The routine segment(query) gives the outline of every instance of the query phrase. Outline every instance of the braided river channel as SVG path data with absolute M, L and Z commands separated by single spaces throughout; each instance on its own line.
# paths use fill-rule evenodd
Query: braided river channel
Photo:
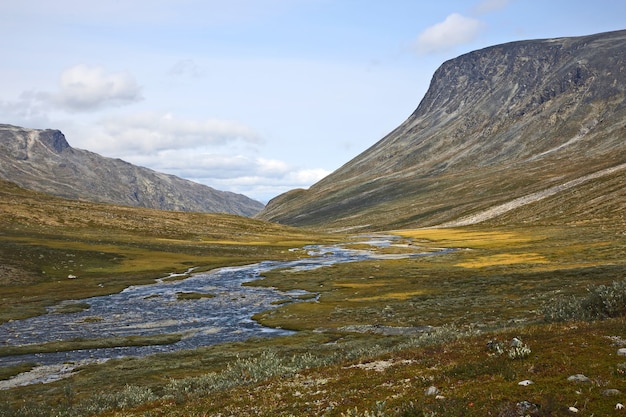
M 207 272 L 194 274 L 181 280 L 160 279 L 155 284 L 128 287 L 120 293 L 81 300 L 72 300 L 63 304 L 86 303 L 90 307 L 84 311 L 69 313 L 54 312 L 64 305 L 49 309 L 48 314 L 23 320 L 15 320 L 0 325 L 0 346 L 15 346 L 81 339 L 178 334 L 182 336 L 179 342 L 164 345 L 89 349 L 0 357 L 0 366 L 9 366 L 24 363 L 35 363 L 51 372 L 42 372 L 39 378 L 25 378 L 23 382 L 11 385 L 11 381 L 0 381 L 0 389 L 16 385 L 57 380 L 79 365 L 128 356 L 142 356 L 154 353 L 169 352 L 232 341 L 240 341 L 255 337 L 266 337 L 291 334 L 287 330 L 264 327 L 251 319 L 254 314 L 274 308 L 285 302 L 314 302 L 314 298 L 303 300 L 308 293 L 299 290 L 284 292 L 271 288 L 247 286 L 241 284 L 259 279 L 264 272 L 276 269 L 306 270 L 341 263 L 378 259 L 392 259 L 436 255 L 451 251 L 422 252 L 416 247 L 414 252 L 398 254 L 382 254 L 372 250 L 350 248 L 340 245 L 313 245 L 299 249 L 307 256 L 291 261 L 267 261 L 244 266 L 222 268 Z M 394 236 L 373 236 L 362 242 L 374 248 L 393 245 Z M 188 299 L 179 296 L 184 293 L 197 295 L 206 294 L 205 298 Z

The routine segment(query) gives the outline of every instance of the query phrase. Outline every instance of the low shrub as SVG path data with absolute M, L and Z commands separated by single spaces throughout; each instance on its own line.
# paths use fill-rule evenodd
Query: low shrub
M 240 385 L 256 383 L 271 378 L 292 375 L 300 370 L 323 365 L 325 361 L 309 353 L 295 355 L 290 358 L 281 357 L 271 350 L 266 350 L 258 356 L 247 358 L 241 358 L 229 364 L 223 371 L 211 373 L 196 377 L 185 378 L 171 381 L 164 389 L 165 395 L 173 398 L 177 401 L 182 401 L 187 396 L 191 395 L 206 394 Z
M 542 308 L 544 319 L 549 322 L 554 322 L 576 320 L 585 320 L 590 321 L 623 316 L 626 315 L 626 279 L 621 281 L 615 281 L 610 285 L 600 285 L 588 289 L 587 295 L 580 297 L 573 296 L 556 298 L 545 304 Z
M 529 346 L 524 343 L 518 338 L 513 338 L 507 347 L 504 343 L 497 341 L 493 340 L 488 342 L 487 346 L 490 351 L 492 356 L 502 356 L 506 355 L 510 359 L 515 360 L 519 359 L 523 359 L 529 356 L 532 352 Z
M 67 416 L 72 416 L 95 415 L 110 410 L 120 410 L 137 406 L 144 403 L 156 400 L 158 397 L 154 394 L 150 388 L 137 386 L 127 385 L 124 390 L 117 392 L 97 394 L 78 406 L 72 408 L 67 414 Z
M 157 396 L 147 387 L 132 386 L 128 385 L 122 391 L 111 393 L 100 393 L 75 405 L 70 403 L 60 408 L 54 408 L 45 404 L 38 404 L 33 402 L 25 404 L 18 408 L 14 408 L 9 404 L 0 404 L 0 417 L 78 417 L 95 415 L 112 410 L 120 410 L 140 405 L 157 399 Z
M 348 410 L 344 413 L 340 413 L 342 417 L 387 417 L 389 414 L 386 413 L 386 405 L 384 401 L 377 401 L 375 407 L 371 410 L 365 410 L 364 412 L 360 412 L 357 407 Z

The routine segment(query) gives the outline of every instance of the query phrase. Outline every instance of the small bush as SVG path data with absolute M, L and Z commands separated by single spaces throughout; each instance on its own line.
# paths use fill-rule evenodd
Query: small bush
M 76 405 L 69 404 L 61 408 L 54 408 L 45 404 L 28 403 L 18 408 L 14 408 L 8 404 L 0 404 L 0 417 L 78 417 L 95 415 L 112 410 L 119 410 L 134 407 L 144 403 L 156 400 L 158 398 L 149 388 L 127 385 L 124 390 L 119 392 L 99 394 L 87 399 Z
M 0 417 L 38 417 L 47 416 L 51 415 L 52 411 L 51 407 L 44 404 L 29 403 L 23 405 L 19 408 L 15 409 L 9 403 L 0 404 Z
M 384 401 L 377 401 L 375 407 L 371 410 L 365 410 L 363 413 L 359 412 L 358 408 L 350 409 L 345 413 L 341 413 L 341 417 L 387 417 L 388 415 L 385 410 L 386 406 Z
M 147 402 L 153 401 L 158 398 L 150 388 L 127 385 L 124 390 L 118 392 L 97 394 L 79 405 L 70 409 L 68 413 L 59 415 L 76 416 L 93 415 L 112 410 L 120 410 L 137 406 Z
M 182 401 L 187 395 L 202 395 L 240 385 L 256 383 L 274 377 L 292 375 L 301 370 L 322 365 L 326 362 L 308 353 L 287 358 L 277 355 L 274 351 L 268 350 L 254 357 L 239 359 L 231 363 L 221 372 L 210 373 L 200 376 L 171 381 L 165 388 L 165 395 L 173 398 L 177 401 Z
M 525 358 L 530 355 L 531 351 L 531 350 L 527 345 L 523 344 L 519 346 L 512 347 L 509 349 L 508 354 L 509 358 L 514 360 L 519 359 L 521 359 Z
M 567 321 L 574 320 L 585 320 L 590 321 L 623 316 L 626 315 L 626 280 L 612 282 L 612 285 L 601 285 L 594 287 L 588 289 L 588 295 L 581 297 L 576 297 L 572 296 L 559 298 L 552 300 L 542 308 L 544 319 L 549 322 Z
M 505 346 L 502 342 L 496 341 L 489 341 L 487 345 L 488 349 L 492 352 L 492 355 L 499 356 L 503 356 L 505 355 L 512 360 L 523 359 L 529 356 L 532 352 L 529 346 L 525 344 L 518 338 L 514 338 L 510 343 L 509 346 Z

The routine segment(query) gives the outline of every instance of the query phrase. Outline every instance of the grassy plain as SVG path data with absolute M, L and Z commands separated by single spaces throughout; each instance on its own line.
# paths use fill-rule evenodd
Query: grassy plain
M 601 223 L 522 225 L 493 224 L 453 229 L 400 230 L 388 232 L 400 236 L 396 246 L 374 249 L 384 253 L 431 252 L 444 247 L 456 249 L 446 254 L 335 265 L 306 271 L 275 270 L 253 284 L 309 291 L 312 295 L 300 303 L 285 303 L 254 317 L 263 324 L 298 330 L 293 336 L 225 344 L 142 358 L 123 358 L 81 367 L 67 380 L 0 391 L 0 416 L 92 415 L 117 416 L 287 416 L 291 415 L 362 416 L 557 416 L 572 415 L 568 407 L 576 407 L 581 415 L 613 415 L 617 402 L 626 402 L 626 358 L 615 355 L 618 348 L 626 346 L 626 321 L 622 318 L 590 322 L 547 323 L 541 309 L 558 298 L 586 295 L 588 288 L 626 278 L 626 237 L 622 223 Z M 117 291 L 128 285 L 146 282 L 194 267 L 201 270 L 268 259 L 285 259 L 302 254 L 287 249 L 310 243 L 344 242 L 362 248 L 361 239 L 285 227 L 232 216 L 160 212 L 61 200 L 3 185 L 0 203 L 1 321 L 43 313 L 61 301 Z M 533 352 L 519 359 L 497 354 L 486 348 L 488 340 L 499 340 L 506 346 L 513 337 L 519 337 Z M 2 379 L 31 368 L 34 363 L 1 371 Z M 567 381 L 569 375 L 584 374 L 591 380 L 580 385 Z M 435 385 L 440 395 L 425 396 L 425 390 Z M 520 412 L 524 400 L 535 407 Z M 517 383 L 529 379 L 534 383 L 523 387 Z M 606 395 L 608 389 L 618 389 L 621 393 Z M 432 332 L 415 332 L 432 325 Z M 91 409 L 84 404 L 106 404 Z M 387 334 L 386 329 L 401 330 Z
M 46 309 L 64 300 L 79 299 L 118 292 L 131 285 L 154 282 L 155 278 L 163 278 L 173 273 L 183 274 L 191 268 L 201 271 L 227 265 L 247 264 L 266 259 L 287 259 L 294 256 L 288 249 L 316 241 L 331 241 L 338 238 L 231 215 L 171 212 L 96 204 L 55 198 L 47 195 L 24 190 L 9 183 L 0 182 L 0 311 L 0 322 L 47 313 Z
M 297 288 L 320 294 L 316 302 L 289 305 L 257 315 L 256 319 L 267 325 L 300 330 L 313 330 L 319 328 L 338 328 L 349 325 L 376 324 L 394 326 L 437 326 L 448 324 L 477 326 L 486 329 L 537 321 L 541 317 L 540 306 L 558 295 L 582 295 L 589 286 L 609 283 L 626 276 L 626 240 L 621 230 L 602 230 L 592 227 L 514 227 L 498 230 L 480 228 L 403 230 L 392 232 L 401 236 L 413 250 L 430 252 L 439 248 L 457 248 L 448 254 L 384 261 L 372 261 L 335 265 L 310 271 L 270 271 L 262 280 L 249 285 L 265 285 L 287 290 Z

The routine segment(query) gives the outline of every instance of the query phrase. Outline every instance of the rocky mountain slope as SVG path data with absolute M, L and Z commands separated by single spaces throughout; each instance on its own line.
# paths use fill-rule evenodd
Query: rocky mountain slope
M 257 213 L 263 208 L 263 204 L 240 194 L 215 190 L 210 187 L 134 165 L 118 159 L 107 158 L 91 152 L 71 147 L 59 130 L 35 130 L 3 124 L 0 128 L 0 178 L 16 183 L 22 187 L 66 198 L 166 210 L 205 212 L 219 212 L 250 216 Z
M 323 225 L 333 228 L 373 229 L 471 224 L 505 217 L 514 222 L 543 221 L 586 221 L 605 218 L 624 221 L 626 164 L 626 30 L 579 37 L 522 41 L 499 45 L 472 52 L 446 62 L 435 72 L 426 95 L 412 115 L 401 125 L 373 146 L 307 190 L 293 190 L 270 201 L 259 218 L 292 225 Z M 544 210 L 542 205 L 550 201 L 558 213 Z M 601 188 L 605 194 L 596 195 Z

